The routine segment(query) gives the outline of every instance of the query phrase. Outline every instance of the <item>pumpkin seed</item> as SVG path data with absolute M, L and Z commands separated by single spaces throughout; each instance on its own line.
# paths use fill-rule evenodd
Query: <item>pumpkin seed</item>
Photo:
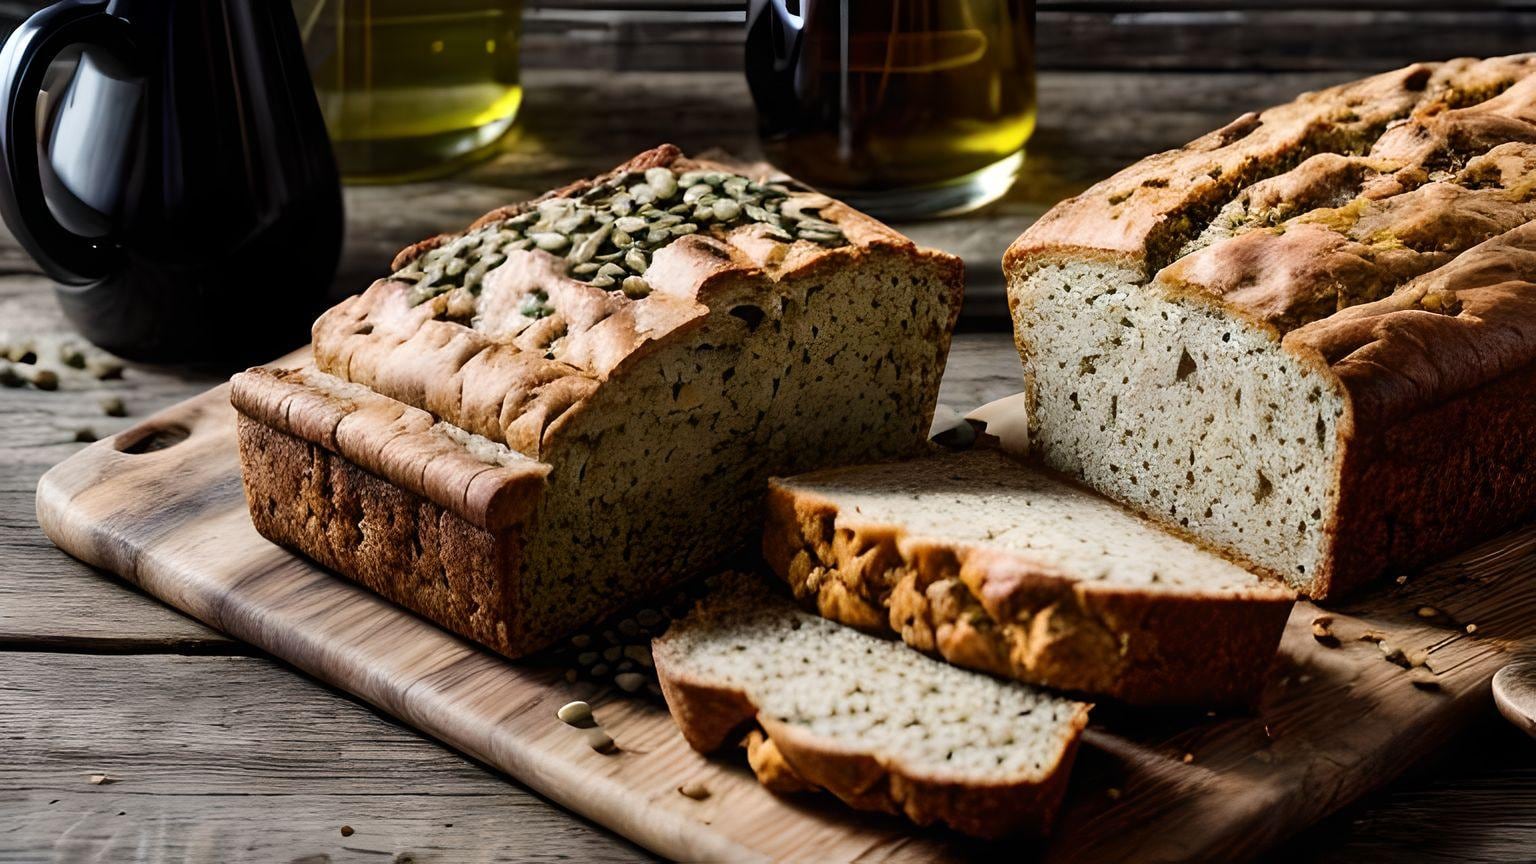
M 617 263 L 610 262 L 602 265 L 598 272 L 598 276 L 608 276 L 616 279 L 621 278 L 627 275 L 625 268 Z
M 588 280 L 588 284 L 594 287 L 607 289 L 615 285 L 616 281 L 613 277 L 605 275 L 598 275 Z
M 625 255 L 623 260 L 626 267 L 637 274 L 641 274 L 647 269 L 649 262 L 645 252 L 637 248 L 631 248 Z
M 593 718 L 591 707 L 587 702 L 578 700 L 564 704 L 557 712 L 558 719 L 570 725 L 581 726 L 591 722 Z
M 571 275 L 580 277 L 592 275 L 596 273 L 601 265 L 595 262 L 588 262 L 575 265 L 571 269 Z
M 554 310 L 549 304 L 548 294 L 540 290 L 536 290 L 524 296 L 520 302 L 518 309 L 521 314 L 530 318 L 541 319 L 553 314 Z
M 570 239 L 566 235 L 554 232 L 540 232 L 531 235 L 531 239 L 538 248 L 547 251 L 556 251 L 570 244 Z
M 631 234 L 635 234 L 646 230 L 648 224 L 646 219 L 634 216 L 629 216 L 618 219 L 614 224 L 616 228 L 621 231 Z
M 612 225 L 603 225 L 595 231 L 581 239 L 572 249 L 568 256 L 568 260 L 578 264 L 590 261 L 610 235 Z
M 645 173 L 646 183 L 654 190 L 657 198 L 664 200 L 670 198 L 676 193 L 679 183 L 676 175 L 670 169 L 659 167 L 648 169 Z
M 713 187 L 703 183 L 699 183 L 688 187 L 684 193 L 683 198 L 683 202 L 691 204 L 697 202 L 700 198 L 713 192 Z
M 645 279 L 639 276 L 629 276 L 624 279 L 621 287 L 625 295 L 633 299 L 639 299 L 644 297 L 651 293 L 651 287 Z
M 736 201 L 729 199 L 721 199 L 712 203 L 712 215 L 715 220 L 726 222 L 732 221 L 741 215 L 742 208 Z

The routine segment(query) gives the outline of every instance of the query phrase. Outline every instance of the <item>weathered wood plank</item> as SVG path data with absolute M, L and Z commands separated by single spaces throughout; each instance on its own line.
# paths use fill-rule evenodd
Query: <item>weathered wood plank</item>
M 1499 718 L 1489 717 L 1403 780 L 1352 807 L 1317 828 L 1299 835 L 1261 860 L 1270 864 L 1310 861 L 1319 864 L 1358 864 L 1362 862 L 1420 862 L 1424 864 L 1513 864 L 1530 861 L 1536 845 L 1536 751 L 1523 734 Z
M 5 757 L 0 764 L 0 862 L 169 860 L 240 862 L 359 860 L 434 862 L 555 860 L 630 861 L 650 859 L 642 850 L 555 807 L 479 765 L 268 659 L 240 657 L 103 657 L 10 653 L 0 658 L 0 728 L 5 730 Z M 91 784 L 92 774 L 106 774 L 112 782 Z
M 82 430 L 97 438 L 117 432 L 139 419 L 208 387 L 220 376 L 181 369 L 159 369 L 137 366 L 126 369 L 122 380 L 98 381 L 82 375 L 66 375 L 56 392 L 17 387 L 0 389 L 0 522 L 0 647 L 62 646 L 100 650 L 245 651 L 237 643 L 120 582 L 116 584 L 57 550 L 41 533 L 35 517 L 34 497 L 37 480 L 48 468 L 85 446 L 75 439 Z M 0 276 L 0 342 L 10 343 L 25 338 L 57 339 L 68 336 L 68 330 L 51 297 L 50 283 L 32 269 L 7 232 L 0 231 L 0 272 L 12 274 Z M 107 417 L 99 402 L 108 396 L 121 399 L 130 416 L 122 418 Z

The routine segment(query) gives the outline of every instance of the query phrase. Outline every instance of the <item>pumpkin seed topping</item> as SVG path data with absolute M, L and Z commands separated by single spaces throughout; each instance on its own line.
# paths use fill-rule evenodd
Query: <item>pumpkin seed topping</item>
M 632 299 L 646 296 L 652 289 L 643 276 L 657 250 L 688 234 L 721 232 L 746 224 L 762 224 L 761 235 L 785 242 L 801 240 L 831 247 L 846 245 L 847 239 L 838 225 L 819 217 L 832 200 L 815 194 L 794 194 L 779 184 L 759 184 L 746 177 L 722 172 L 654 167 L 641 172 L 628 172 L 592 187 L 576 198 L 558 197 L 541 201 L 528 211 L 478 228 L 419 255 L 392 276 L 413 285 L 408 300 L 414 305 L 453 291 L 451 317 L 465 317 L 465 306 L 479 295 L 484 278 L 514 251 L 537 249 L 564 256 L 569 277 L 606 290 L 621 290 Z M 547 317 L 555 312 L 545 291 L 537 291 L 520 301 L 519 312 L 531 318 Z

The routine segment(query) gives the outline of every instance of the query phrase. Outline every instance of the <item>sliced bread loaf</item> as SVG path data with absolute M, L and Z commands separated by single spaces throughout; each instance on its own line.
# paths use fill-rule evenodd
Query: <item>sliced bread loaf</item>
M 1003 263 L 1030 408 L 1032 443 L 1045 464 L 1293 584 L 1314 598 L 1338 594 L 1393 569 L 1419 567 L 1536 515 L 1536 257 L 1536 54 L 1415 66 L 1316 93 L 1238 120 L 1177 150 L 1151 156 L 1054 208 L 1013 243 Z
M 721 578 L 700 605 L 653 643 L 655 665 L 668 706 L 690 745 L 703 752 L 718 751 L 750 731 L 751 763 L 764 783 L 776 792 L 822 787 L 856 808 L 903 814 L 920 825 L 939 822 L 975 836 L 994 837 L 1020 830 L 1045 832 L 1060 804 L 1089 706 L 1021 685 L 961 670 L 916 653 L 895 642 L 874 637 L 805 612 L 752 576 L 733 573 Z
M 1179 539 L 1106 499 L 987 448 L 906 461 L 828 470 L 772 482 L 764 547 L 769 563 L 801 599 L 813 602 L 823 615 L 864 629 L 898 633 L 905 642 L 955 663 L 1037 684 L 1103 695 L 1134 704 L 1240 705 L 1256 695 L 1293 605 L 1294 592 Z
M 242 374 L 233 381 L 232 400 L 239 413 L 242 465 L 253 522 L 262 535 L 289 546 L 455 631 L 508 655 L 522 656 L 635 600 L 718 567 L 757 540 L 768 476 L 910 453 L 924 447 L 961 293 L 962 263 L 948 254 L 922 249 L 882 224 L 821 195 L 736 174 L 724 166 L 691 160 L 669 145 L 643 154 L 610 173 L 489 214 L 465 231 L 423 242 L 400 253 L 396 273 L 331 309 L 314 326 L 315 370 Z

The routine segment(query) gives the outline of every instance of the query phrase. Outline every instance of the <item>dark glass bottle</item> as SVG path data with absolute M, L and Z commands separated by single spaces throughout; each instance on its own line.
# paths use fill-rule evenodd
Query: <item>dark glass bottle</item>
M 15 31 L 0 54 L 0 94 L 5 114 L 0 129 L 0 212 L 18 240 L 57 283 L 57 298 L 71 322 L 92 342 L 126 357 L 148 360 L 220 359 L 259 360 L 300 344 L 325 300 L 341 247 L 343 216 L 338 176 L 307 68 L 291 6 L 286 0 L 69 0 L 42 10 Z
M 906 218 L 971 209 L 1006 193 L 1023 163 L 1023 148 L 1035 128 L 1034 0 L 749 0 L 745 54 L 747 79 L 757 107 L 762 141 L 769 160 L 798 179 L 880 216 Z

